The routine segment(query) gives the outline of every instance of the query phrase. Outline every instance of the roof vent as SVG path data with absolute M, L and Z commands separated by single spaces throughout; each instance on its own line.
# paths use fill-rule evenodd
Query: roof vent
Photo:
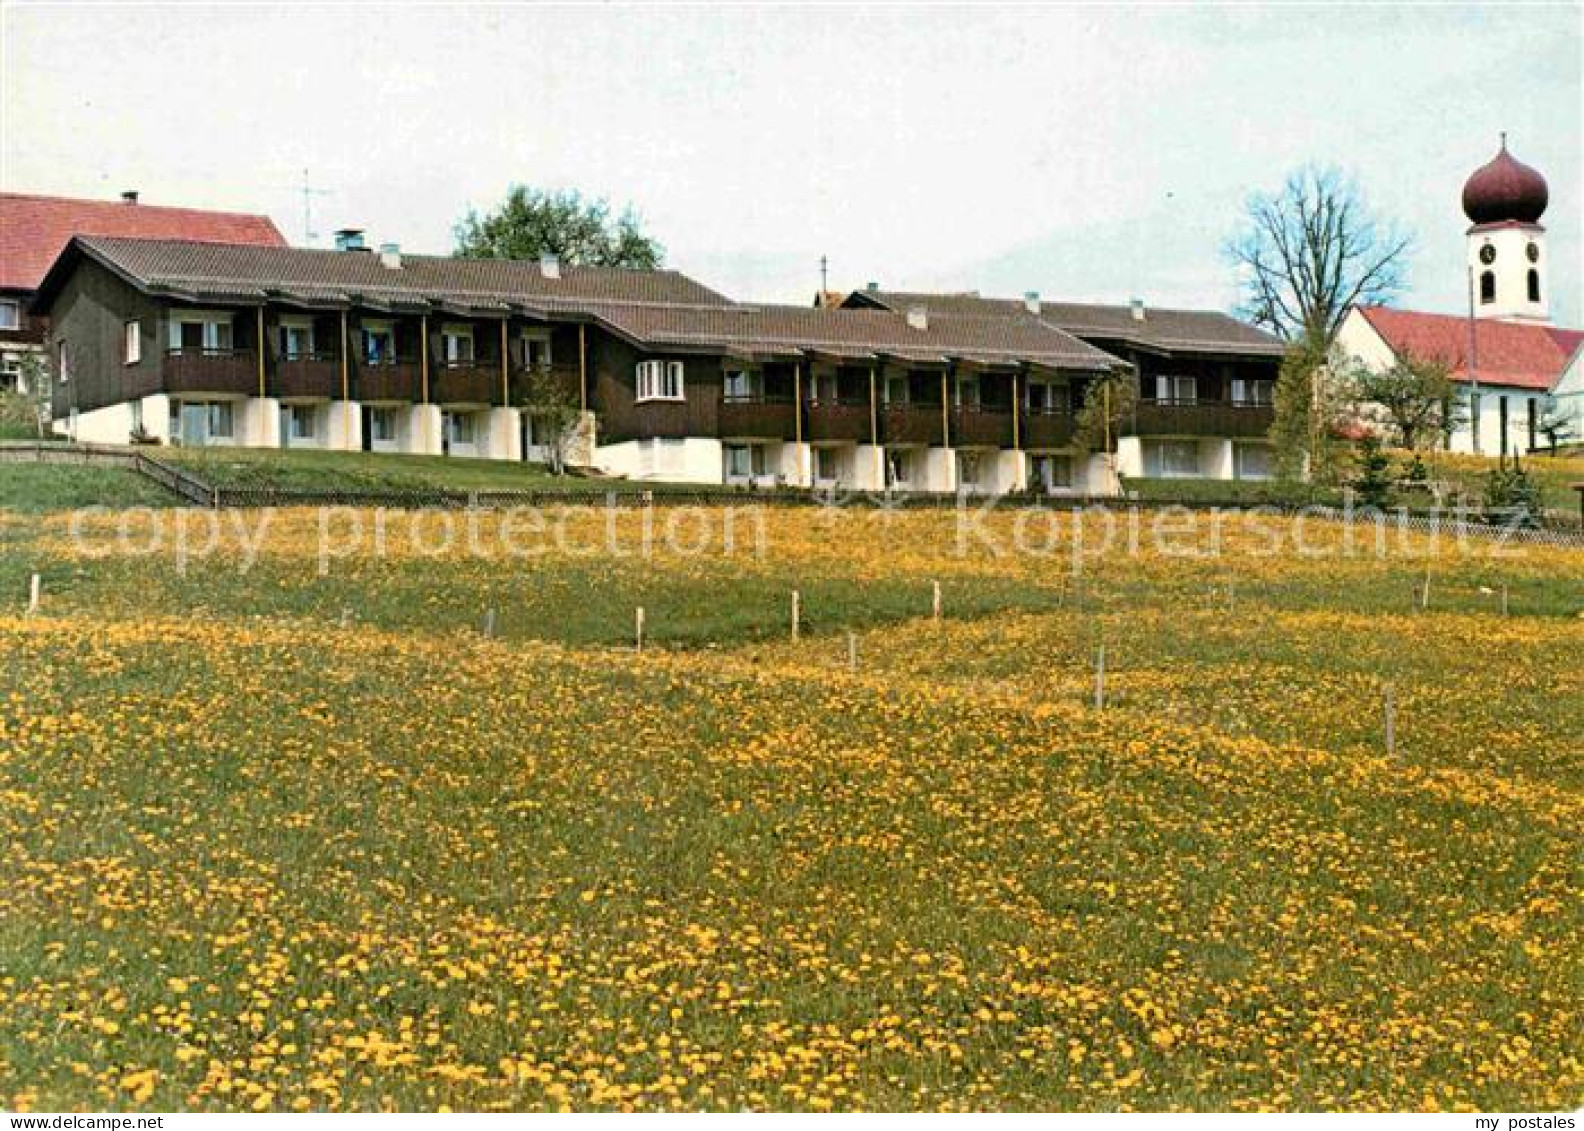
M 366 250 L 363 230 L 354 228 L 342 228 L 335 231 L 335 248 L 339 251 L 357 251 Z
M 542 253 L 539 262 L 541 275 L 547 279 L 559 279 L 561 275 L 561 267 L 558 255 L 551 253 Z
M 1039 291 L 1025 291 L 1023 298 L 1024 306 L 1027 312 L 1038 315 L 1041 311 L 1041 299 Z
M 879 289 L 879 283 L 876 281 L 869 281 L 866 285 L 866 291 L 869 293 L 878 293 Z
M 386 269 L 397 270 L 402 269 L 402 256 L 399 244 L 395 243 L 382 243 L 379 252 L 381 262 Z
M 908 306 L 906 313 L 907 324 L 912 328 L 918 330 L 928 330 L 928 314 L 926 306 L 919 304 Z
M 139 202 L 139 192 L 136 190 L 126 190 L 121 193 L 121 199 L 124 204 L 135 205 Z
M 1146 320 L 1145 305 L 1142 299 L 1135 298 L 1130 301 L 1130 310 L 1131 316 L 1134 321 L 1142 322 Z

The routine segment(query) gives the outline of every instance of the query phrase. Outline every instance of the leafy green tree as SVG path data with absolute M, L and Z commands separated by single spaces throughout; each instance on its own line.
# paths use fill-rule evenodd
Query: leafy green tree
M 1451 433 L 1460 418 L 1461 400 L 1444 364 L 1402 353 L 1394 364 L 1384 370 L 1372 371 L 1360 366 L 1354 375 L 1354 393 L 1362 409 L 1377 407 L 1383 411 L 1398 443 L 1407 450 L 1434 444 Z
M 1546 437 L 1548 446 L 1553 452 L 1562 445 L 1579 438 L 1574 419 L 1568 414 L 1555 396 L 1548 395 L 1542 402 L 1536 425 L 1537 432 Z
M 1391 460 L 1374 434 L 1366 434 L 1358 445 L 1355 477 L 1350 484 L 1362 505 L 1383 508 L 1388 504 L 1392 485 Z
M 1274 393 L 1273 423 L 1269 435 L 1275 450 L 1277 478 L 1289 484 L 1307 480 L 1329 487 L 1339 482 L 1347 454 L 1346 445 L 1337 438 L 1347 420 L 1347 385 L 1352 368 L 1340 355 L 1334 356 L 1309 338 L 1293 343 L 1282 360 Z
M 535 443 L 544 449 L 549 467 L 557 475 L 564 474 L 568 451 L 575 438 L 575 428 L 581 415 L 578 398 L 565 380 L 549 367 L 535 366 L 528 371 L 521 386 L 519 402 L 531 418 Z
M 1082 452 L 1107 451 L 1114 449 L 1121 423 L 1133 416 L 1139 397 L 1137 379 L 1133 372 L 1117 372 L 1091 381 L 1085 391 L 1082 404 L 1075 415 L 1073 445 Z
M 483 215 L 472 209 L 455 227 L 456 255 L 473 258 L 536 259 L 543 255 L 555 255 L 565 264 L 654 269 L 661 265 L 664 252 L 660 244 L 643 232 L 638 216 L 630 207 L 613 217 L 609 203 L 602 199 L 586 199 L 576 190 L 548 191 L 515 184 L 499 207 Z

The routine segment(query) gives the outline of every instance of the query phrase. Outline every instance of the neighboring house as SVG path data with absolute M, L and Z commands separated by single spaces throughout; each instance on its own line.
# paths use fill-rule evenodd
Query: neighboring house
M 45 273 L 74 235 L 91 235 L 181 239 L 197 241 L 284 246 L 286 242 L 270 220 L 264 216 L 140 204 L 136 192 L 127 192 L 118 203 L 16 193 L 0 193 L 0 388 L 16 388 L 21 380 L 23 355 L 41 349 L 48 331 L 44 318 L 29 312 L 29 306 Z
M 1115 468 L 1122 477 L 1265 479 L 1274 473 L 1272 449 L 1267 436 L 1273 421 L 1274 388 L 1285 343 L 1272 335 L 1216 311 L 1147 308 L 1141 301 L 1122 306 L 1045 301 L 1032 291 L 1019 300 L 980 297 L 977 293 L 933 294 L 886 291 L 872 286 L 849 296 L 847 306 L 899 310 L 919 308 L 965 316 L 1022 319 L 1058 329 L 1127 362 L 1138 375 L 1140 393 L 1136 411 L 1120 425 Z M 1035 400 L 1040 390 L 1026 385 L 1024 395 L 1028 411 L 1074 412 L 1078 402 Z
M 55 417 L 79 438 L 121 443 L 136 429 L 173 443 L 311 446 L 520 459 L 544 442 L 523 402 L 528 370 L 548 368 L 583 410 L 573 460 L 637 479 L 1005 493 L 1033 483 L 1050 490 L 1114 490 L 1103 461 L 1072 459 L 1073 407 L 1089 381 L 1124 367 L 1117 358 L 1039 319 L 924 310 L 833 309 L 736 303 L 677 272 L 565 266 L 550 258 L 536 262 L 405 255 L 392 244 L 373 252 L 347 231 L 334 251 L 86 237 L 74 238 L 40 285 L 35 308 L 50 317 L 59 378 L 54 387 Z
M 1498 155 L 1471 175 L 1463 188 L 1462 205 L 1471 225 L 1466 232 L 1466 259 L 1471 315 L 1449 315 L 1362 305 L 1349 310 L 1338 333 L 1338 345 L 1345 354 L 1378 372 L 1407 356 L 1444 363 L 1458 387 L 1462 412 L 1447 442 L 1451 451 L 1489 455 L 1525 454 L 1548 446 L 1539 425 L 1553 396 L 1580 421 L 1574 433 L 1584 436 L 1584 412 L 1579 361 L 1584 331 L 1553 326 L 1549 314 L 1549 254 L 1540 220 L 1549 202 L 1549 190 L 1543 175 L 1510 156 L 1503 137 Z

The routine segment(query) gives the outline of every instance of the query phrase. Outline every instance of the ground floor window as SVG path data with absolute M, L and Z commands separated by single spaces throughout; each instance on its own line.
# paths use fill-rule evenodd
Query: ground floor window
M 766 472 L 766 455 L 764 446 L 755 444 L 725 444 L 724 449 L 726 477 L 730 480 L 747 480 L 763 476 Z
M 832 448 L 815 448 L 813 452 L 814 474 L 816 482 L 834 483 L 842 479 L 842 463 L 840 450 Z
M 1237 479 L 1258 480 L 1271 479 L 1274 473 L 1273 450 L 1266 444 L 1239 444 L 1234 446 L 1234 474 Z
M 1031 456 L 1031 474 L 1030 481 L 1035 490 L 1052 491 L 1072 489 L 1073 483 L 1073 469 L 1071 456 L 1063 454 L 1039 454 Z
M 292 405 L 287 408 L 288 420 L 287 436 L 294 441 L 304 441 L 314 439 L 317 410 L 311 405 Z
M 21 356 L 13 353 L 6 353 L 0 356 L 0 391 L 11 392 L 25 392 L 23 381 L 23 366 Z
M 982 470 L 984 462 L 980 453 L 969 451 L 960 451 L 956 454 L 957 470 L 957 479 L 960 487 L 971 488 L 980 486 Z
M 445 436 L 449 445 L 472 445 L 475 440 L 475 423 L 472 413 L 446 413 L 445 418 Z
M 393 408 L 375 408 L 370 411 L 369 423 L 371 439 L 375 442 L 395 443 L 397 436 L 397 411 Z
M 229 402 L 173 401 L 171 405 L 170 433 L 183 444 L 195 446 L 230 441 L 234 434 L 233 405 Z
M 913 453 L 906 449 L 886 449 L 886 486 L 906 486 L 911 483 L 913 475 Z
M 1196 477 L 1200 475 L 1198 444 L 1191 440 L 1162 440 L 1149 443 L 1145 448 L 1145 472 L 1147 477 L 1164 478 L 1187 478 Z

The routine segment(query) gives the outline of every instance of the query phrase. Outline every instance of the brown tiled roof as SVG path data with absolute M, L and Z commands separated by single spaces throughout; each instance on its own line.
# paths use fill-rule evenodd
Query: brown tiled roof
M 861 360 L 881 355 L 924 363 L 951 359 L 989 364 L 1033 363 L 1052 367 L 1101 371 L 1120 365 L 1117 359 L 1040 320 L 1013 320 L 996 313 L 947 311 L 931 315 L 924 330 L 912 327 L 903 313 L 880 309 L 852 309 L 735 303 L 676 271 L 650 271 L 562 266 L 559 279 L 544 276 L 537 261 L 471 260 L 405 254 L 400 268 L 386 268 L 375 253 L 229 246 L 178 242 L 86 238 L 73 242 L 79 253 L 91 256 L 144 290 L 186 302 L 285 302 L 335 307 L 353 304 L 398 310 L 448 310 L 485 315 L 514 311 L 593 317 L 634 341 L 652 348 L 713 349 L 764 357 L 817 353 Z M 64 256 L 51 278 L 71 269 Z
M 535 305 L 541 298 L 724 305 L 731 300 L 677 272 L 562 265 L 559 278 L 545 277 L 537 261 L 457 258 L 403 254 L 400 268 L 387 268 L 375 252 L 241 246 L 177 241 L 94 238 L 78 240 L 82 249 L 143 288 L 204 301 L 259 301 L 267 298 L 343 305 L 355 296 L 366 303 L 423 306 L 438 300 L 474 306 Z
M 1026 361 L 1054 367 L 1102 371 L 1121 364 L 1116 358 L 1059 330 L 1032 320 L 1020 321 L 992 315 L 948 313 L 930 314 L 926 329 L 912 327 L 904 314 L 880 309 L 833 309 L 785 305 L 743 304 L 717 308 L 610 304 L 598 306 L 591 312 L 629 336 L 656 346 L 718 346 L 756 355 L 808 351 L 855 359 L 882 355 L 922 363 L 956 360 L 992 364 L 1013 364 Z
M 277 246 L 285 246 L 285 240 L 270 219 L 261 215 L 11 193 L 0 193 L 0 289 L 35 290 L 56 258 L 74 235 L 114 236 Z
M 1037 315 L 1028 310 L 1023 300 L 984 297 L 975 292 L 933 293 L 866 290 L 853 293 L 849 301 L 856 305 L 877 305 L 901 312 L 911 306 L 923 306 L 933 316 L 935 312 L 978 313 L 1042 321 L 1086 340 L 1118 341 L 1169 354 L 1181 353 L 1250 354 L 1279 357 L 1287 345 L 1275 336 L 1217 311 L 1145 307 L 1143 320 L 1135 319 L 1130 306 L 1042 301 Z

